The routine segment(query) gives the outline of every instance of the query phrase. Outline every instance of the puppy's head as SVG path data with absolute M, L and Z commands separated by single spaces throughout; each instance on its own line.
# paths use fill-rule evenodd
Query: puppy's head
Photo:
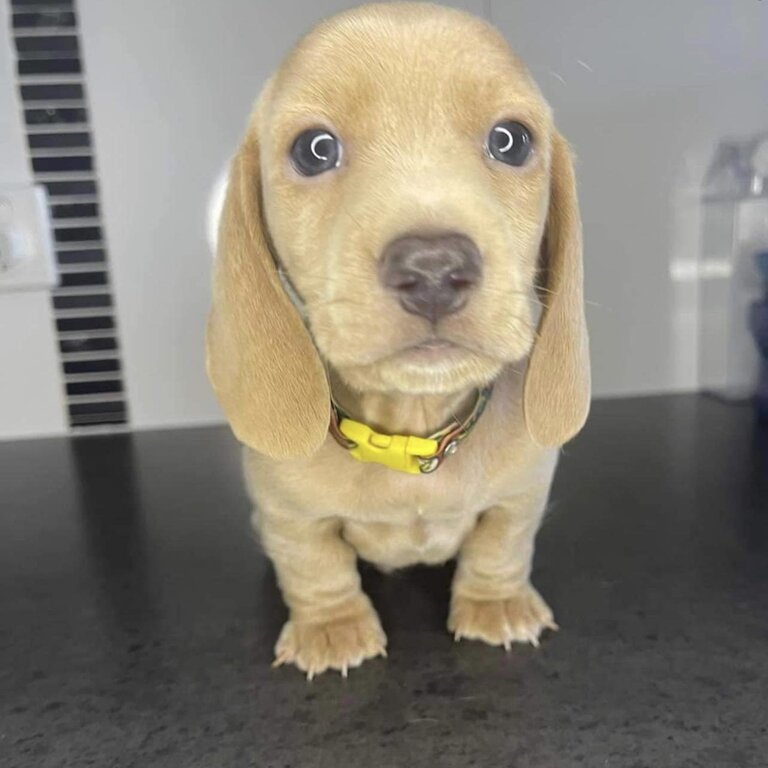
M 550 109 L 525 70 L 493 27 L 466 14 L 432 5 L 400 3 L 361 7 L 323 23 L 302 40 L 263 90 L 232 168 L 222 219 L 208 341 L 208 369 L 217 394 L 238 437 L 256 450 L 277 457 L 311 454 L 324 441 L 329 419 L 329 394 L 324 361 L 355 389 L 408 393 L 446 393 L 490 382 L 505 365 L 527 363 L 524 404 L 527 429 L 540 445 L 559 445 L 579 430 L 586 416 L 589 394 L 588 350 L 583 310 L 580 221 L 569 149 L 553 126 Z

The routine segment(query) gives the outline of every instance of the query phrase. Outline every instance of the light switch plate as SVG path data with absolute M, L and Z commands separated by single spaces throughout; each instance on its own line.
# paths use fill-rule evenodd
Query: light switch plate
M 44 290 L 55 287 L 58 283 L 51 224 L 46 193 L 43 186 L 0 186 L 0 247 L 6 250 L 0 256 L 0 293 L 21 291 Z

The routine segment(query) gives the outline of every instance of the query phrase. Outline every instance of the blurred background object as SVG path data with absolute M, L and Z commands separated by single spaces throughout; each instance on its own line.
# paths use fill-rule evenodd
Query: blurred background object
M 209 297 L 212 190 L 243 129 L 260 86 L 292 43 L 314 22 L 353 4 L 342 0 L 229 0 L 225 2 L 62 0 L 0 0 L 0 186 L 42 184 L 49 193 L 60 284 L 56 289 L 0 295 L 0 439 L 127 426 L 138 429 L 222 422 L 203 366 L 203 335 Z M 765 249 L 764 194 L 740 187 L 726 199 L 703 192 L 708 169 L 727 168 L 749 187 L 743 163 L 766 161 L 754 141 L 728 143 L 723 137 L 764 135 L 768 128 L 766 4 L 750 0 L 730 3 L 690 0 L 660 6 L 659 15 L 631 0 L 598 0 L 588 3 L 485 0 L 449 2 L 493 21 L 523 58 L 555 110 L 557 121 L 575 148 L 585 231 L 588 310 L 596 397 L 709 390 L 743 398 L 755 389 L 758 354 L 747 323 L 751 305 L 762 293 L 753 254 Z
M 756 254 L 756 260 L 762 283 L 762 296 L 752 305 L 750 320 L 759 354 L 759 375 L 756 396 L 756 405 L 761 421 L 768 421 L 768 249 Z
M 768 248 L 768 133 L 745 140 L 725 140 L 719 143 L 704 182 L 703 205 L 704 209 L 700 277 L 699 374 L 702 388 L 727 400 L 737 401 L 751 398 L 755 394 L 759 373 L 759 355 L 750 331 L 750 312 L 755 317 L 755 303 L 764 299 L 765 288 L 759 265 L 759 254 Z

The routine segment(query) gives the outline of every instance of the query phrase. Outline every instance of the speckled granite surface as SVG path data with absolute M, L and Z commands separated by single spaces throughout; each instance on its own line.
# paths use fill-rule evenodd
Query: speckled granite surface
M 679 768 L 768 765 L 768 439 L 755 431 L 750 412 L 692 396 L 597 402 L 587 431 L 566 451 L 553 493 L 553 508 L 538 541 L 535 581 L 554 609 L 563 630 L 546 638 L 540 650 L 518 647 L 511 654 L 472 643 L 455 644 L 444 629 L 450 569 L 417 570 L 388 577 L 367 571 L 364 579 L 389 635 L 390 659 L 368 663 L 345 680 L 327 674 L 310 684 L 294 669 L 271 670 L 271 648 L 285 615 L 270 568 L 251 540 L 236 445 L 224 428 L 0 444 L 0 766 L 267 767 L 425 766 Z

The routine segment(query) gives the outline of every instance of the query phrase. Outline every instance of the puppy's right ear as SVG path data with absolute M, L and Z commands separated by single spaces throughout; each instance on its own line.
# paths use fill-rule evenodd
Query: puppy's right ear
M 259 140 L 260 109 L 258 105 L 244 140 L 231 165 L 227 192 L 220 222 L 216 262 L 214 270 L 213 303 L 208 323 L 206 354 L 207 371 L 218 399 L 237 438 L 256 451 L 275 458 L 286 458 L 312 455 L 325 440 L 330 419 L 330 395 L 324 368 L 304 323 L 282 287 L 269 246 L 262 204 L 261 162 Z

